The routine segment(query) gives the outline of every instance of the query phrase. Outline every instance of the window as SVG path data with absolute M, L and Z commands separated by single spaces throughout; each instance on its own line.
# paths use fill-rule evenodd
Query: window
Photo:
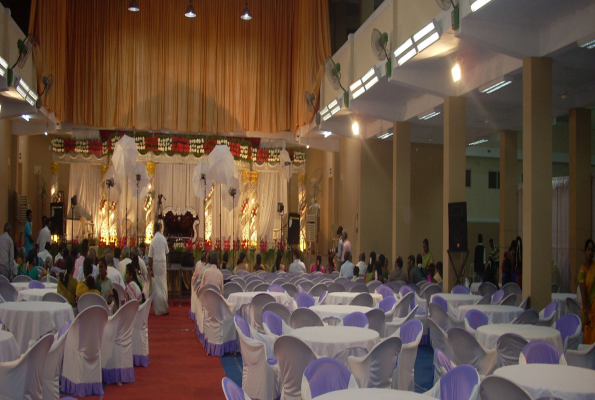
M 471 187 L 471 170 L 466 170 L 466 187 Z
M 499 189 L 500 187 L 500 172 L 496 171 L 489 171 L 489 180 L 488 185 L 489 189 Z

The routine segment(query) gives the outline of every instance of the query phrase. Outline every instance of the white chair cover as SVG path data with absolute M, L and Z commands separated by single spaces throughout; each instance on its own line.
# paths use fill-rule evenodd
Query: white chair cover
M 448 331 L 449 327 L 449 322 L 448 315 L 441 306 L 435 303 L 431 303 L 429 306 L 429 316 L 444 332 Z
M 306 369 L 302 378 L 301 393 L 302 400 L 311 400 L 329 393 L 344 390 L 351 390 L 358 389 L 358 385 L 352 373 L 342 364 L 336 360 L 331 358 L 321 358 L 312 362 Z
M 567 364 L 571 366 L 575 366 L 595 370 L 595 344 L 590 345 L 579 345 L 579 350 L 566 350 L 566 358 Z
M 93 306 L 98 306 L 102 307 L 107 311 L 109 316 L 109 309 L 105 300 L 101 295 L 94 293 L 85 293 L 78 299 L 77 304 L 77 308 L 79 314 L 86 309 Z
M 54 338 L 54 341 L 50 349 L 46 359 L 43 373 L 42 394 L 44 400 L 54 399 L 57 400 L 60 398 L 60 375 L 62 368 L 65 344 L 68 331 L 63 334 L 57 333 Z
M 463 329 L 457 328 L 451 328 L 447 333 L 452 349 L 454 361 L 458 365 L 468 364 L 473 366 L 482 377 L 489 375 L 493 372 L 497 364 L 497 353 L 496 349 L 486 349 L 478 342 L 472 334 Z
M 290 322 L 291 311 L 286 307 L 282 304 L 278 303 L 274 302 L 276 303 L 269 303 L 264 306 L 262 310 L 263 314 L 266 311 L 270 311 L 274 313 L 280 317 L 288 326 Z
M 452 349 L 448 337 L 445 331 L 440 328 L 433 320 L 432 318 L 428 318 L 428 322 L 429 326 L 431 346 L 435 349 L 440 349 L 449 359 L 453 360 Z M 435 361 L 434 363 L 435 370 L 438 366 L 439 367 Z
M 132 336 L 132 342 L 133 362 L 134 366 L 148 367 L 150 362 L 149 351 L 148 319 L 148 317 L 154 295 L 154 292 L 138 309 L 134 322 Z
M 112 285 L 114 289 L 117 293 L 118 295 L 118 299 L 120 303 L 120 305 L 124 304 L 126 302 L 125 293 L 125 289 L 120 284 L 113 282 Z
M 505 378 L 496 376 L 489 376 L 482 381 L 480 385 L 481 400 L 533 400 L 530 394 L 523 388 L 511 381 Z
M 317 358 L 308 345 L 302 341 L 292 336 L 282 336 L 277 339 L 274 346 L 274 353 L 278 362 L 281 393 L 280 400 L 301 400 L 301 384 L 304 371 L 309 364 Z
M 318 315 L 313 311 L 307 308 L 297 308 L 291 315 L 290 320 L 290 324 L 291 328 L 296 329 L 304 327 L 320 326 L 324 326 L 324 324 Z
M 205 311 L 203 294 L 206 290 L 210 288 L 210 285 L 207 285 L 200 287 L 196 295 L 195 316 L 195 327 L 199 341 L 205 346 L 204 323 L 205 315 Z
M 394 336 L 386 339 L 376 344 L 368 354 L 360 357 L 348 356 L 348 365 L 360 388 L 390 388 L 394 378 L 393 372 L 402 347 L 402 343 L 400 338 Z
M 41 399 L 44 368 L 48 353 L 54 341 L 54 335 L 48 334 L 38 341 L 16 360 L 8 362 L 0 363 L 0 398 L 9 400 L 26 399 Z
M 375 308 L 365 313 L 368 320 L 368 328 L 374 330 L 378 332 L 380 337 L 383 338 L 385 337 L 385 314 L 381 309 Z
M 470 365 L 460 365 L 450 371 L 445 375 L 435 384 L 433 388 L 423 394 L 442 400 L 456 400 L 460 399 L 469 400 L 476 400 L 479 398 L 480 376 Z M 468 397 L 466 395 L 461 395 L 462 389 L 470 392 Z M 469 379 L 473 373 L 472 381 Z
M 394 318 L 392 322 L 387 322 L 385 325 L 385 333 L 384 337 L 389 337 L 394 335 L 402 325 L 411 320 L 415 318 L 417 309 L 417 305 L 413 310 L 410 311 L 408 315 L 402 318 Z
M 396 367 L 393 372 L 392 384 L 392 388 L 405 391 L 415 391 L 414 372 L 414 368 L 419 344 L 420 344 L 423 332 L 422 328 L 413 341 L 407 343 L 403 343 L 398 357 L 398 361 Z M 401 338 L 401 327 L 396 333 L 396 336 L 402 339 L 402 342 L 407 342 L 406 338 Z M 414 328 L 419 330 L 419 324 Z
M 262 315 L 264 306 L 267 304 L 276 302 L 274 298 L 270 295 L 266 293 L 262 293 L 255 296 L 252 300 L 250 304 L 250 315 L 251 327 L 255 329 L 261 333 L 265 333 L 262 325 Z
M 519 357 L 523 348 L 528 344 L 528 341 L 519 335 L 507 333 L 500 336 L 497 342 L 498 366 L 502 366 L 517 365 L 519 362 Z
M 127 383 L 134 382 L 133 352 L 132 349 L 132 335 L 135 317 L 139 307 L 139 303 L 135 300 L 131 300 L 119 309 L 113 316 L 108 318 L 103 334 L 101 349 L 102 379 L 104 383 Z
M 69 328 L 64 351 L 64 357 L 61 381 L 61 392 L 79 397 L 90 395 L 97 396 L 103 395 L 100 352 L 103 332 L 108 319 L 108 314 L 106 309 L 100 306 L 92 306 L 79 313 L 77 317 Z
M 203 298 L 205 306 L 204 331 L 205 347 L 208 355 L 223 356 L 224 354 L 237 351 L 237 338 L 233 320 L 234 316 L 223 296 L 214 290 L 208 289 L 203 294 Z

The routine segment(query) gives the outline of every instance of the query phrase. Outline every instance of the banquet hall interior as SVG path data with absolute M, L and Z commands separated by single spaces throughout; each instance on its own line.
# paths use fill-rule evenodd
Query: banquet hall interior
M 0 238 L 0 399 L 135 399 L 296 400 L 417 399 L 468 400 L 595 399 L 595 390 L 595 168 L 595 0 L 0 0 L 0 161 L 0 224 L 5 227 Z

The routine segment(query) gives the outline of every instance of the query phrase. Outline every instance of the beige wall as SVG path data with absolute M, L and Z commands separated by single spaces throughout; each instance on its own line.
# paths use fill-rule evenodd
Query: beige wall
M 12 140 L 11 129 L 11 122 L 8 120 L 0 120 L 0 162 L 4 164 L 0 168 L 0 222 L 2 225 L 6 222 L 8 222 L 9 212 L 9 199 L 11 192 L 11 164 L 13 161 L 11 157 Z
M 489 179 L 489 172 L 492 171 L 498 172 L 500 170 L 499 159 L 491 158 L 467 157 L 466 162 L 466 166 L 467 170 L 471 170 L 471 187 L 466 187 L 467 214 L 468 220 L 494 220 L 492 222 L 496 222 L 499 217 L 499 189 L 489 189 L 488 185 Z
M 51 196 L 50 197 L 51 183 L 50 163 L 52 162 L 51 139 L 49 136 L 38 135 L 28 136 L 28 146 L 29 158 L 28 163 L 24 164 L 25 175 L 28 176 L 27 191 L 30 207 L 33 212 L 33 223 L 36 228 L 41 227 L 41 219 L 42 215 L 49 216 Z M 38 175 L 34 173 L 35 166 L 40 167 L 41 173 Z M 42 201 L 41 191 L 44 184 L 45 186 L 45 194 Z
M 360 205 L 360 198 L 361 188 L 360 184 L 361 162 L 361 145 L 362 141 L 358 139 L 354 139 L 340 138 L 340 172 L 339 170 L 340 187 L 339 195 L 340 213 L 339 223 L 348 233 L 348 238 L 352 245 L 352 253 L 357 255 L 360 251 L 360 232 L 356 230 L 356 220 L 361 224 Z

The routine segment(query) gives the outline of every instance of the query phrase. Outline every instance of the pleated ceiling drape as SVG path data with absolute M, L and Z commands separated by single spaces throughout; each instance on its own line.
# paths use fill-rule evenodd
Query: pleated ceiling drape
M 249 4 L 253 19 L 247 23 L 239 18 L 246 0 L 202 0 L 193 2 L 197 18 L 185 18 L 184 12 L 188 4 L 186 0 L 139 0 L 141 11 L 136 13 L 127 11 L 129 0 L 32 0 L 30 28 L 38 46 L 35 59 L 39 85 L 43 75 L 54 74 L 55 80 L 52 92 L 42 99 L 45 106 L 56 113 L 62 121 L 97 127 L 220 133 L 235 131 L 279 132 L 296 129 L 312 119 L 303 99 L 304 90 L 313 91 L 322 76 L 319 72 L 326 56 L 330 56 L 330 40 L 327 2 L 320 0 L 251 0 Z

